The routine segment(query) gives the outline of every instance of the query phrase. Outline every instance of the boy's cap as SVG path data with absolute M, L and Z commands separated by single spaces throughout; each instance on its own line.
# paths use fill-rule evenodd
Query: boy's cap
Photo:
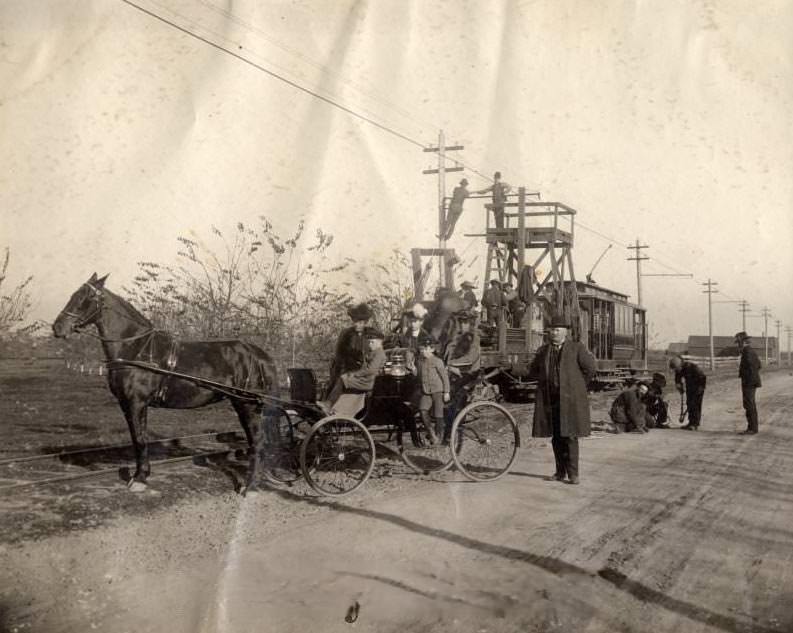
M 434 347 L 437 342 L 433 336 L 429 335 L 423 335 L 419 337 L 418 342 L 419 347 Z
M 373 339 L 377 339 L 381 340 L 384 339 L 384 335 L 381 331 L 376 328 L 366 328 L 364 332 L 364 337 L 368 340 Z

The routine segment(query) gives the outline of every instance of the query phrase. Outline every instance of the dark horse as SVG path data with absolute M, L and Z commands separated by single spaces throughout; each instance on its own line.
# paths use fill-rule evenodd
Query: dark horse
M 240 491 L 252 490 L 256 483 L 262 427 L 259 421 L 262 405 L 255 400 L 227 396 L 234 388 L 278 396 L 277 370 L 269 355 L 256 346 L 238 340 L 198 341 L 179 341 L 166 332 L 155 328 L 150 321 L 125 300 L 105 288 L 106 276 L 100 279 L 95 274 L 75 292 L 52 326 L 55 337 L 65 337 L 72 332 L 90 325 L 96 326 L 108 366 L 109 389 L 118 400 L 127 422 L 136 456 L 136 471 L 127 486 L 134 491 L 144 491 L 150 468 L 147 445 L 147 407 L 186 409 L 202 407 L 228 397 L 239 418 L 249 444 L 249 467 L 246 487 Z M 226 393 L 201 386 L 192 381 L 156 372 L 157 369 L 198 377 L 231 388 Z M 151 370 L 114 361 L 129 361 L 150 366 Z

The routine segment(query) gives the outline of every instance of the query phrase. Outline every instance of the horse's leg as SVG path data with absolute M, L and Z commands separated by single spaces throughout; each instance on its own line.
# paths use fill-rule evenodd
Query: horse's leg
M 125 401 L 121 404 L 129 429 L 136 459 L 136 471 L 127 484 L 129 489 L 134 492 L 140 492 L 146 490 L 146 480 L 150 472 L 147 442 L 147 406 L 143 403 Z
M 254 491 L 257 483 L 263 431 L 258 414 L 257 407 L 237 400 L 231 400 L 232 404 L 238 416 L 248 441 L 249 448 L 248 450 L 249 458 L 247 479 L 245 485 L 239 491 L 243 496 L 248 492 Z

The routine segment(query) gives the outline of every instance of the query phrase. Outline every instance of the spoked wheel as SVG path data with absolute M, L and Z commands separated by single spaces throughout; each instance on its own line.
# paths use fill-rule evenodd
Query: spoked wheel
M 293 423 L 287 413 L 281 413 L 280 415 L 267 418 L 263 421 L 264 444 L 261 454 L 263 476 L 267 481 L 277 484 L 291 484 L 298 480 L 302 475 L 300 466 L 299 453 L 300 442 L 295 437 Z
M 360 422 L 351 418 L 340 416 L 329 416 L 316 423 L 303 441 L 300 450 L 300 467 L 309 485 L 318 493 L 328 496 L 341 496 L 351 493 L 362 485 L 370 476 L 374 466 L 375 452 L 375 444 L 366 427 Z
M 465 407 L 456 417 L 452 427 L 451 436 L 456 439 L 453 443 L 452 455 L 454 464 L 469 479 L 475 481 L 491 481 L 499 478 L 508 472 L 516 457 L 520 442 L 518 425 L 510 413 L 502 406 L 494 402 L 486 401 L 477 401 Z
M 418 473 L 426 475 L 447 470 L 453 463 L 451 450 L 448 445 L 438 444 L 432 445 L 421 422 L 410 420 L 408 427 L 402 434 L 401 457 L 406 464 Z

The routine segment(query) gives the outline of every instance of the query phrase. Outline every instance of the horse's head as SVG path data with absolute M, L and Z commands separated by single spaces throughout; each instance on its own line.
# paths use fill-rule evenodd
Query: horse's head
M 98 279 L 95 272 L 89 280 L 81 285 L 72 295 L 68 303 L 60 313 L 53 324 L 53 332 L 55 337 L 65 337 L 76 330 L 96 322 L 102 311 L 104 285 L 107 275 Z

